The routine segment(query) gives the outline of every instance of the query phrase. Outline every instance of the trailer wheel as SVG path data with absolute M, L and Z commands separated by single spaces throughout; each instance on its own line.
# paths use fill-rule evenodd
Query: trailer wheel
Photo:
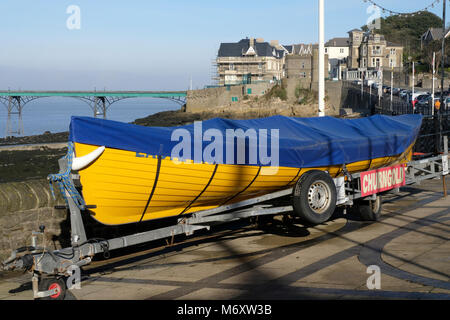
M 336 207 L 336 203 L 337 197 L 335 184 L 331 177 L 323 171 L 314 170 L 304 173 L 297 182 L 293 194 L 293 204 L 294 214 L 298 216 L 304 223 L 316 225 L 327 221 L 332 215 Z
M 356 203 L 357 209 L 359 213 L 362 220 L 365 221 L 378 221 L 381 215 L 382 205 L 382 199 L 381 195 L 377 195 L 376 200 L 361 200 Z
M 39 291 L 46 291 L 54 289 L 57 289 L 58 291 L 57 293 L 51 296 L 40 298 L 40 300 L 64 300 L 65 295 L 66 291 L 66 285 L 64 279 L 65 278 L 57 278 L 51 277 L 53 278 L 41 278 L 39 281 L 38 287 Z

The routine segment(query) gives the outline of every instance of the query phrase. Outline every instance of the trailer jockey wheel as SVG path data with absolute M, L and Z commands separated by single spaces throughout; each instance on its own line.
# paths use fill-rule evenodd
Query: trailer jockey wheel
M 304 173 L 297 182 L 293 192 L 293 204 L 294 214 L 298 216 L 303 223 L 315 225 L 327 221 L 332 215 L 336 207 L 337 195 L 336 188 L 333 179 L 326 172 L 315 170 Z
M 356 202 L 356 208 L 359 213 L 362 220 L 365 221 L 378 221 L 381 215 L 382 205 L 382 199 L 381 195 L 377 195 L 376 200 L 360 200 Z
M 54 289 L 57 289 L 57 293 L 51 296 L 40 298 L 40 300 L 64 300 L 65 295 L 66 291 L 66 282 L 65 284 L 64 278 L 58 278 L 60 279 L 53 277 L 49 278 L 41 278 L 38 285 L 39 291 L 46 291 Z

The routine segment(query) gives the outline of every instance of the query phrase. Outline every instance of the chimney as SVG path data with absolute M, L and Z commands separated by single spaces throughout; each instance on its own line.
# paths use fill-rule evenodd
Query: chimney
M 257 38 L 256 41 L 258 43 L 263 43 L 264 41 L 264 39 L 262 38 Z
M 277 48 L 279 45 L 279 41 L 277 40 L 271 40 L 270 43 L 270 45 Z
M 254 38 L 250 38 L 250 47 L 253 47 L 254 49 L 255 39 Z

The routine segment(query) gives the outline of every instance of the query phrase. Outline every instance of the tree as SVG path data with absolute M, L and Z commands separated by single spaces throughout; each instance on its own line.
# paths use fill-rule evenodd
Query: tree
M 436 74 L 439 74 L 440 66 L 441 68 L 442 54 L 442 41 L 440 40 L 436 40 L 431 42 L 427 45 L 423 47 L 421 56 L 424 63 L 428 64 L 430 66 L 430 70 L 432 70 L 433 52 L 436 52 L 436 59 L 435 63 L 436 67 Z M 448 40 L 447 40 L 445 44 L 445 60 L 446 64 L 448 63 L 450 50 L 450 44 Z
M 430 12 L 421 12 L 420 14 L 416 14 L 413 16 L 402 16 L 396 15 L 384 18 L 381 18 L 381 28 L 375 32 L 384 35 L 385 39 L 388 41 L 403 45 L 405 48 L 405 52 L 407 56 L 415 56 L 421 54 L 420 37 L 430 28 L 442 28 L 442 19 L 436 15 Z M 363 26 L 361 30 L 368 31 L 368 26 Z

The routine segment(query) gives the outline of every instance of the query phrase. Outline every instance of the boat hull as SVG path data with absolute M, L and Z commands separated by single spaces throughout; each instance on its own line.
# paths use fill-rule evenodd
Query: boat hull
M 205 210 L 293 187 L 301 175 L 310 170 L 318 170 L 327 171 L 333 178 L 342 175 L 342 165 L 310 168 L 279 167 L 275 172 L 258 166 L 198 163 L 190 161 L 178 163 L 166 158 L 107 147 L 99 158 L 87 167 L 79 171 L 83 197 L 87 205 L 95 205 L 96 209 L 89 209 L 94 219 L 105 225 L 118 225 L 186 215 L 196 211 Z M 411 159 L 412 144 L 404 153 L 394 156 L 384 157 L 345 164 L 350 173 L 360 172 L 394 164 L 405 163 Z M 85 156 L 95 150 L 100 146 L 80 143 L 74 143 L 77 157 Z

